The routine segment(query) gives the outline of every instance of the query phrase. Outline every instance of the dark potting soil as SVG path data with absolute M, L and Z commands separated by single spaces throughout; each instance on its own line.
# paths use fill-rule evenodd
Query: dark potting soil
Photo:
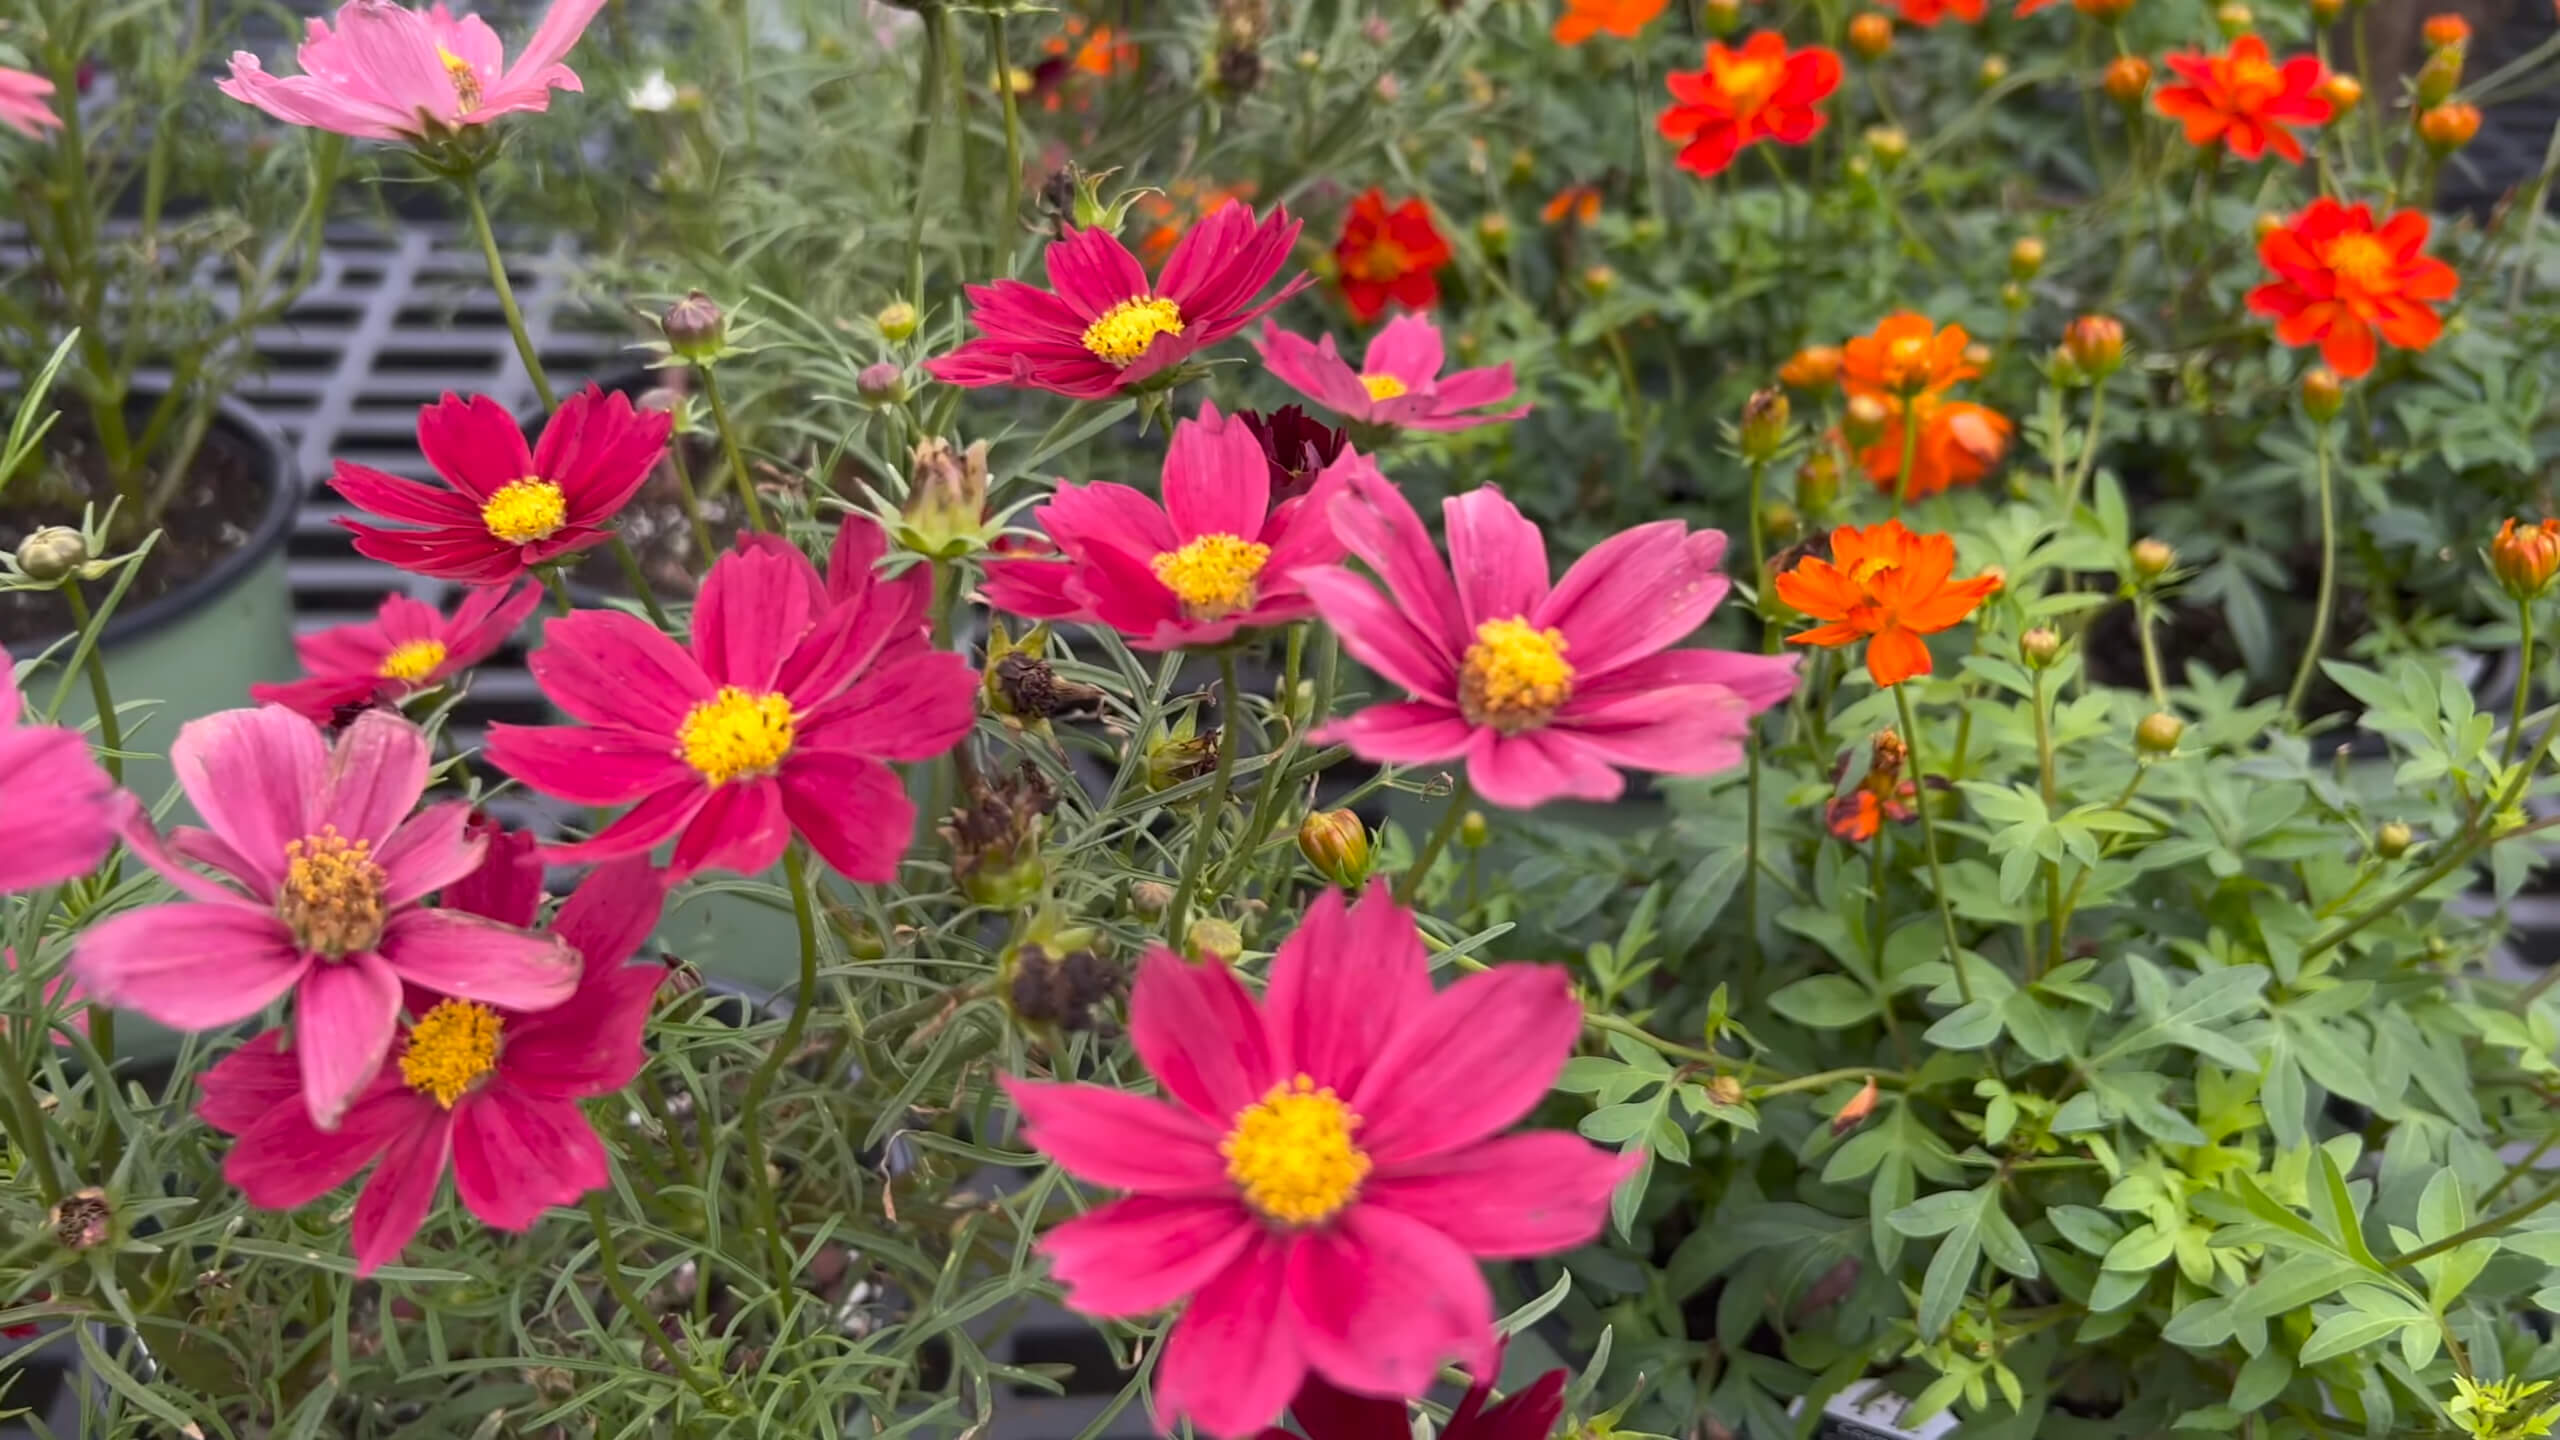
M 266 513 L 274 477 L 264 472 L 262 453 L 218 425 L 209 429 L 172 501 L 160 517 L 160 535 L 118 607 L 124 615 L 207 574 L 252 537 Z M 96 504 L 101 514 L 114 492 L 87 418 L 67 409 L 47 438 L 44 453 L 12 480 L 0 502 L 0 546 L 13 551 L 30 532 L 48 525 L 79 525 L 84 501 Z M 0 592 L 0 645 L 46 642 L 73 629 L 70 612 L 59 594 L 45 590 Z M 102 597 L 105 586 L 93 584 L 88 591 L 93 604 Z M 144 533 L 138 530 L 122 546 L 138 545 Z

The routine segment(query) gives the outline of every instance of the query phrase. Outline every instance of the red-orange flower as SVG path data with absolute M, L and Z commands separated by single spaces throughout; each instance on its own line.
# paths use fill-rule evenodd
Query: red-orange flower
M 1136 43 L 1121 37 L 1108 25 L 1090 26 L 1082 16 L 1068 15 L 1059 34 L 1051 36 L 1044 44 L 1044 57 L 1016 84 L 1023 84 L 1047 112 L 1060 110 L 1071 80 L 1100 80 L 1135 67 L 1139 54 Z M 1078 109 L 1084 108 L 1087 102 L 1082 95 L 1075 97 Z
M 1565 0 L 1563 11 L 1555 22 L 1552 33 L 1554 40 L 1561 45 L 1577 46 L 1601 31 L 1620 38 L 1634 38 L 1666 8 L 1667 0 Z
M 1959 381 L 1975 378 L 1981 372 L 1964 357 L 1971 338 L 1963 326 L 1951 324 L 1941 329 L 1917 312 L 1899 311 L 1884 318 L 1870 334 L 1852 338 L 1844 345 L 1840 381 L 1850 394 L 1869 394 L 1888 400 L 1915 393 L 1941 393 Z
M 2008 418 L 1985 406 L 1924 392 L 1909 399 L 1908 410 L 1919 418 L 1919 439 L 1914 447 L 1906 498 L 1916 501 L 1955 485 L 1969 485 L 1982 479 L 2001 460 L 2013 428 Z M 1884 400 L 1890 416 L 1876 440 L 1859 452 L 1858 461 L 1878 490 L 1890 493 L 1900 484 L 1905 402 L 1897 397 Z
M 1830 535 L 1831 558 L 1809 555 L 1773 579 L 1777 594 L 1790 607 L 1826 623 L 1788 638 L 1793 644 L 1835 647 L 1867 641 L 1866 664 L 1876 684 L 1887 687 L 1933 671 L 1931 658 L 1922 636 L 1960 624 L 2000 583 L 1990 574 L 1954 581 L 1955 545 L 1950 535 L 1913 533 L 1894 519 L 1870 527 L 1840 526 Z
M 1917 783 L 1902 774 L 1910 751 L 1898 732 L 1888 729 L 1873 736 L 1869 768 L 1859 784 L 1844 794 L 1836 794 L 1825 806 L 1826 827 L 1836 837 L 1854 844 L 1873 839 L 1886 818 L 1904 824 L 1916 817 Z M 1843 752 L 1832 773 L 1835 785 L 1845 777 L 1852 754 Z
M 2260 259 L 2277 278 L 2252 290 L 2246 300 L 2251 311 L 2277 319 L 2276 337 L 2287 346 L 2319 345 L 2325 363 L 2350 379 L 2370 373 L 2377 357 L 2377 337 L 2400 349 L 2423 349 L 2435 342 L 2443 324 L 2432 303 L 2454 295 L 2459 277 L 2449 265 L 2422 253 L 2431 225 L 2425 214 L 2411 210 L 2398 211 L 2377 228 L 2368 207 L 2321 198 L 2289 223 L 2269 228 L 2260 239 Z
M 2290 163 L 2301 164 L 2306 152 L 2289 126 L 2320 126 L 2332 118 L 2332 105 L 2319 92 L 2327 72 L 2316 56 L 2298 55 L 2277 66 L 2260 36 L 2242 35 L 2223 56 L 2189 52 L 2165 56 L 2165 62 L 2184 82 L 2161 86 L 2152 99 L 2158 113 L 2182 122 L 2188 142 L 2199 147 L 2219 142 L 2240 159 L 2257 160 L 2270 148 Z
M 1580 226 L 1587 227 L 1595 223 L 1601 211 L 1602 197 L 1598 186 L 1586 183 L 1569 184 L 1554 194 L 1541 210 L 1541 221 L 1550 225 L 1561 223 L 1570 217 Z
M 1453 250 L 1436 229 L 1427 206 L 1417 197 L 1390 208 L 1380 188 L 1372 187 L 1354 200 L 1333 253 L 1344 298 L 1356 319 L 1372 322 L 1384 312 L 1390 300 L 1410 310 L 1428 309 L 1440 297 L 1435 273 L 1450 262 Z
M 1818 104 L 1838 87 L 1843 68 L 1836 52 L 1816 46 L 1790 52 L 1783 36 L 1771 30 L 1754 33 L 1739 51 L 1711 41 L 1706 46 L 1702 71 L 1669 73 L 1666 82 L 1675 102 L 1661 111 L 1657 124 L 1664 138 L 1683 144 L 1677 162 L 1697 174 L 1710 177 L 1728 167 L 1741 147 L 1767 137 L 1786 144 L 1804 144 L 1826 123 Z
M 1923 28 L 1932 27 L 1951 14 L 1964 23 L 1979 24 L 1986 18 L 1988 0 L 1896 0 L 1896 10 L 1907 23 Z M 2032 7 L 2021 5 L 2019 13 L 2029 13 Z

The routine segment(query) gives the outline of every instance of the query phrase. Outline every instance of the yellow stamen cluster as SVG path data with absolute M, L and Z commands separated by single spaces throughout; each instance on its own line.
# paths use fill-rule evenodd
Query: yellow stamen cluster
M 414 1090 L 431 1097 L 447 1110 L 482 1078 L 493 1072 L 504 1021 L 491 1008 L 474 1002 L 446 999 L 431 1007 L 414 1025 L 399 1063 L 402 1079 Z
M 482 84 L 478 72 L 470 62 L 439 45 L 438 55 L 456 91 L 459 115 L 467 116 L 480 108 L 483 98 Z
M 1372 401 L 1383 401 L 1403 397 L 1409 393 L 1409 387 L 1393 374 L 1374 373 L 1361 375 L 1360 380 Z
M 304 951 L 332 959 L 371 950 L 380 940 L 386 916 L 384 896 L 388 875 L 372 856 L 370 840 L 343 838 L 333 826 L 324 826 L 320 832 L 286 844 L 287 874 L 276 900 L 277 912 Z
M 441 641 L 429 639 L 406 642 L 394 648 L 383 659 L 377 672 L 380 678 L 411 683 L 423 681 L 447 660 L 448 648 Z
M 1152 573 L 1180 599 L 1187 615 L 1198 620 L 1215 620 L 1249 609 L 1256 601 L 1258 576 L 1271 555 L 1270 546 L 1228 534 L 1214 533 L 1198 536 L 1176 550 L 1158 554 L 1151 563 Z
M 1484 621 L 1477 628 L 1477 641 L 1466 651 L 1460 677 L 1460 707 L 1470 722 L 1511 734 L 1542 726 L 1571 695 L 1574 667 L 1562 657 L 1568 643 L 1559 629 L 1537 630 L 1522 617 Z
M 1182 335 L 1185 325 L 1178 305 L 1171 299 L 1140 295 L 1117 303 L 1088 325 L 1081 339 L 1086 349 L 1102 361 L 1123 369 L 1141 358 L 1159 334 Z
M 778 693 L 752 693 L 736 686 L 725 686 L 710 699 L 694 706 L 679 724 L 677 737 L 684 761 L 714 786 L 774 770 L 789 753 L 795 740 L 796 717 L 786 696 Z
M 557 484 L 532 476 L 508 482 L 483 504 L 481 513 L 484 524 L 492 536 L 512 544 L 534 543 L 548 538 L 567 523 L 565 494 Z
M 1362 1122 L 1329 1087 L 1318 1088 L 1311 1077 L 1303 1073 L 1275 1086 L 1259 1101 L 1242 1109 L 1220 1147 L 1228 1178 L 1238 1186 L 1248 1204 L 1267 1218 L 1294 1226 L 1311 1226 L 1331 1218 L 1353 1200 L 1372 1163 L 1351 1138 Z
M 2322 258 L 2332 271 L 2361 288 L 2374 289 L 2387 275 L 2393 259 L 2385 246 L 2372 235 L 2352 233 L 2337 236 L 2325 245 Z

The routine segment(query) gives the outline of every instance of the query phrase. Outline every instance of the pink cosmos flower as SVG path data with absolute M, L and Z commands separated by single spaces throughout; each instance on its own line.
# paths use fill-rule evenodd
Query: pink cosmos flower
M 296 1001 L 294 1056 L 310 1121 L 333 1130 L 393 1047 L 405 983 L 483 1003 L 533 1011 L 560 1002 L 578 983 L 577 957 L 555 939 L 421 902 L 480 865 L 485 844 L 465 831 L 471 807 L 457 800 L 416 811 L 432 759 L 423 732 L 393 711 L 369 710 L 355 718 L 332 748 L 310 721 L 277 706 L 222 712 L 183 726 L 170 753 L 181 787 L 208 828 L 180 827 L 163 842 L 138 807 L 129 807 L 123 838 L 136 855 L 191 898 L 120 913 L 87 931 L 74 955 L 74 969 L 96 998 L 181 1030 L 200 1031 L 243 1021 L 291 991 Z M 218 883 L 181 862 L 205 865 L 237 888 Z
M 1444 567 L 1418 514 L 1389 481 L 1364 460 L 1330 509 L 1337 532 L 1383 583 L 1383 591 L 1344 567 L 1300 573 L 1300 582 L 1350 653 L 1413 695 L 1409 701 L 1371 707 L 1325 728 L 1316 735 L 1374 761 L 1417 765 L 1465 758 L 1475 790 L 1494 804 L 1525 809 L 1562 796 L 1606 801 L 1623 792 L 1618 766 L 1684 775 L 1708 774 L 1741 763 L 1749 718 L 1792 693 L 1795 658 L 1670 647 L 1701 625 L 1729 588 L 1718 572 L 1725 536 L 1663 520 L 1624 532 L 1591 549 L 1551 589 L 1542 532 L 1490 486 L 1444 501 L 1450 559 Z
M 32 138 L 45 129 L 59 127 L 60 120 L 46 100 L 56 89 L 51 81 L 34 74 L 0 66 L 0 122 Z
M 394 705 L 437 686 L 488 658 L 520 627 L 543 598 L 540 585 L 526 585 L 511 591 L 494 586 L 470 591 L 449 619 L 427 604 L 398 593 L 385 598 L 374 621 L 334 627 L 296 638 L 295 646 L 308 677 L 293 682 L 252 684 L 250 694 L 258 703 L 281 705 L 319 724 L 329 724 L 350 707 L 378 702 Z
M 1438 328 L 1421 313 L 1403 313 L 1390 320 L 1372 340 L 1357 372 L 1338 356 L 1330 334 L 1313 344 L 1266 321 L 1256 346 L 1271 374 L 1300 393 L 1353 422 L 1427 431 L 1452 431 L 1517 418 L 1529 412 L 1528 404 L 1496 412 L 1484 409 L 1509 399 L 1515 389 L 1510 365 L 1461 371 L 1442 380 L 1443 346 Z
M 1211 213 L 1186 231 L 1152 282 L 1138 260 L 1106 229 L 1077 230 L 1046 250 L 1046 268 L 1054 293 L 1012 279 L 967 288 L 978 337 L 925 365 L 938 380 L 969 388 L 1016 384 L 1087 400 L 1142 386 L 1188 357 L 1237 333 L 1312 281 L 1302 274 L 1259 305 L 1251 303 L 1283 266 L 1301 226 L 1279 207 L 1258 223 L 1248 206 L 1230 203 Z
M 1378 884 L 1350 909 L 1336 893 L 1321 896 L 1273 960 L 1267 994 L 1258 1003 L 1223 964 L 1193 965 L 1159 946 L 1143 960 L 1131 1003 L 1131 1041 L 1167 1096 L 1162 1100 L 1093 1085 L 1006 1081 L 1029 1141 L 1081 1180 L 1134 1193 L 1053 1229 L 1040 1243 L 1073 1308 L 1101 1317 L 1141 1316 L 1190 1298 L 1158 1363 L 1156 1401 L 1165 1425 L 1182 1416 L 1216 1436 L 1247 1436 L 1276 1417 L 1311 1372 L 1361 1395 L 1418 1396 L 1450 1358 L 1490 1375 L 1495 1348 L 1491 1300 L 1477 1257 L 1530 1257 L 1581 1246 L 1600 1232 L 1610 1192 L 1637 1164 L 1560 1131 L 1497 1136 L 1544 1098 L 1579 1034 L 1583 1015 L 1560 968 L 1506 964 L 1434 993 L 1414 919 Z
M 476 15 L 455 19 L 442 2 L 423 13 L 383 0 L 347 0 L 338 10 L 336 31 L 314 16 L 296 56 L 302 75 L 270 75 L 253 53 L 234 52 L 229 77 L 217 85 L 222 93 L 286 122 L 364 139 L 395 141 L 428 137 L 493 121 L 509 113 L 546 111 L 551 89 L 581 91 L 580 79 L 563 62 L 605 0 L 555 0 L 515 64 L 507 66 L 498 36 Z
M 595 611 L 550 620 L 530 668 L 548 697 L 584 725 L 545 727 L 493 725 L 487 746 L 491 763 L 540 792 L 585 805 L 637 804 L 592 838 L 554 851 L 555 858 L 604 859 L 643 853 L 672 838 L 677 879 L 708 868 L 755 874 L 774 864 L 795 830 L 835 869 L 858 882 L 894 879 L 911 829 L 913 807 L 886 761 L 918 761 L 940 755 L 958 743 L 973 722 L 978 677 L 959 655 L 924 647 L 922 631 L 931 577 L 919 566 L 895 580 L 877 580 L 870 569 L 886 542 L 870 520 L 849 516 L 839 534 L 830 583 L 797 550 L 774 536 L 749 536 L 712 566 L 693 611 L 690 652 L 631 614 Z
M 418 439 L 423 456 L 451 488 L 442 489 L 340 460 L 330 484 L 360 510 L 413 528 L 392 530 L 342 518 L 358 553 L 413 572 L 474 585 L 502 585 L 537 567 L 608 542 L 607 524 L 627 503 L 663 456 L 673 422 L 668 413 L 635 411 L 629 397 L 590 386 L 561 405 L 530 452 L 515 419 L 494 398 L 448 395 L 420 412 Z
M 1064 559 L 990 562 L 982 597 L 998 609 L 1033 618 L 1070 619 L 1113 627 L 1139 649 L 1160 650 L 1217 645 L 1243 629 L 1281 624 L 1308 616 L 1313 608 L 1296 577 L 1300 567 L 1326 565 L 1344 554 L 1327 518 L 1327 503 L 1339 488 L 1341 461 L 1326 469 L 1306 496 L 1271 505 L 1270 464 L 1251 428 L 1204 404 L 1197 419 L 1176 424 L 1163 468 L 1163 506 L 1132 487 L 1115 484 L 1065 485 L 1034 513 Z
M 21 724 L 23 703 L 13 674 L 0 656 L 0 793 L 16 823 L 15 833 L 0 848 L 0 895 L 56 884 L 95 869 L 105 858 L 116 838 L 117 808 L 113 783 L 79 732 L 58 726 Z
M 238 1139 L 225 1162 L 225 1177 L 261 1209 L 294 1209 L 332 1191 L 370 1163 L 375 1167 L 354 1208 L 350 1237 L 359 1277 L 396 1258 L 432 1209 L 449 1168 L 465 1206 L 485 1223 L 511 1231 L 528 1230 L 548 1206 L 570 1204 L 609 1181 L 608 1156 L 579 1102 L 626 1086 L 645 1062 L 641 1036 L 665 968 L 625 963 L 657 923 L 666 893 L 664 881 L 641 860 L 601 867 L 585 880 L 555 918 L 552 932 L 583 958 L 582 977 L 568 1001 L 534 1013 L 412 992 L 410 1018 L 392 1054 L 333 1132 L 317 1129 L 296 1097 L 296 1066 L 281 1030 L 268 1030 L 204 1074 L 198 1116 Z M 534 924 L 535 904 L 490 917 L 512 926 Z
M 59 1023 L 85 1035 L 89 1029 L 89 1019 L 85 1004 L 87 993 L 67 967 L 42 985 L 42 998 L 46 1005 L 60 1011 Z M 14 949 L 0 948 L 0 977 L 15 972 L 18 967 Z M 53 1045 L 63 1046 L 69 1043 L 58 1031 L 52 1036 Z M 8 1020 L 0 1016 L 0 1037 L 8 1033 Z

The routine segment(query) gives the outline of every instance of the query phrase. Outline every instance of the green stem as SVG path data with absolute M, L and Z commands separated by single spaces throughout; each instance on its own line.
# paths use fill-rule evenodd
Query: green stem
M 624 575 L 626 582 L 653 622 L 662 631 L 672 633 L 674 628 L 670 619 L 664 611 L 635 554 L 619 532 L 611 533 L 609 547 Z
M 1178 949 L 1183 945 L 1190 909 L 1207 856 L 1214 846 L 1232 781 L 1242 720 L 1234 649 L 1231 645 L 1217 650 L 1220 681 L 1220 739 L 1212 784 L 1201 800 L 1196 829 L 1180 875 L 1175 895 L 1167 912 L 1167 937 Z
M 2146 593 L 2136 599 L 2136 614 L 2137 636 L 2148 685 L 2157 709 L 2165 711 L 2170 708 L 2166 692 L 2164 671 L 2153 631 L 2155 607 Z
M 2457 1248 L 2473 1240 L 2496 1235 L 2510 1228 L 2517 1222 L 2560 1200 L 2560 1181 L 2556 1181 L 2517 1206 L 2497 1216 L 2485 1218 L 2439 1239 L 2389 1259 L 2386 1263 L 2389 1268 L 2400 1269 Z
M 82 592 L 78 578 L 66 578 L 59 589 L 72 612 L 77 630 L 87 639 L 87 656 L 84 669 L 99 723 L 104 765 L 113 780 L 121 784 L 123 775 L 121 726 L 110 693 L 104 652 L 97 636 L 89 634 L 94 624 L 93 613 Z
M 527 376 L 547 414 L 557 410 L 559 405 L 527 327 L 486 209 L 477 172 L 465 173 L 459 181 L 497 298 Z
M 639 1326 L 645 1343 L 656 1350 L 683 1383 L 708 1402 L 714 1395 L 680 1354 L 660 1324 L 657 1316 L 645 1307 L 624 1273 L 602 1197 L 602 1189 L 588 1191 L 583 1203 L 597 1247 L 598 1265 L 607 1288 L 626 1314 Z
M 1005 141 L 1004 193 L 997 241 L 999 261 L 1008 261 L 1018 238 L 1018 204 L 1024 187 L 1021 154 L 1021 135 L 1018 106 L 1010 61 L 1005 14 L 989 11 L 990 43 L 997 65 Z M 1001 264 L 999 269 L 1009 269 L 1009 264 Z
M 1969 1005 L 1974 998 L 1962 956 L 1963 952 L 1948 896 L 1935 837 L 1933 808 L 1925 781 L 1927 773 L 1922 754 L 1920 736 L 1905 683 L 1893 686 L 1916 790 L 1915 806 L 1921 821 L 1924 853 L 1928 864 L 1936 906 L 1941 919 L 1948 956 L 1962 1000 Z
M 1399 904 L 1410 906 L 1422 883 L 1460 824 L 1472 796 L 1471 785 L 1462 779 L 1455 787 L 1442 817 L 1411 866 L 1397 882 L 1393 896 Z
M 2534 671 L 2535 621 L 2532 600 L 2526 598 L 2518 600 L 2520 631 L 2519 666 L 2510 728 L 2502 749 L 2501 765 L 2511 764 L 2524 732 Z
M 908 300 L 921 312 L 925 307 L 923 249 L 928 197 L 927 174 L 943 64 L 939 51 L 945 31 L 930 25 L 924 27 L 925 52 L 920 59 L 913 116 L 907 143 L 910 212 L 907 245 Z
M 770 529 L 755 490 L 740 441 L 713 368 L 704 365 L 698 371 L 731 474 L 746 513 L 748 528 L 761 532 Z
M 2320 517 L 2321 561 L 2313 627 L 2285 702 L 2283 717 L 2288 726 L 2294 723 L 2325 645 L 2334 597 L 2335 573 L 2335 508 L 2329 421 L 2318 422 L 2316 433 L 2316 476 Z
M 574 613 L 576 609 L 575 602 L 568 589 L 563 570 L 557 566 L 546 566 L 539 571 L 561 615 L 566 616 Z
M 1756 963 L 1759 954 L 1757 902 L 1762 803 L 1763 738 L 1758 716 L 1746 721 L 1746 866 L 1742 884 L 1745 952 Z M 1752 560 L 1754 612 L 1761 625 L 1764 653 L 1775 630 L 1769 617 L 1767 553 L 1762 512 L 1765 460 L 1749 460 L 1748 531 Z
M 2541 1158 L 2556 1144 L 2560 1144 L 2560 1129 L 2545 1136 L 2524 1156 L 2509 1167 L 2495 1184 L 2476 1201 L 2482 1208 L 2487 1206 L 2525 1175 L 2532 1172 Z M 2545 967 L 2545 974 L 2550 973 L 2552 967 Z
M 668 447 L 667 456 L 677 482 L 681 499 L 697 550 L 697 564 L 693 568 L 698 574 L 716 559 L 717 548 L 704 517 L 690 467 L 683 455 L 684 440 L 678 435 Z
M 5 1028 L 0 1030 L 0 1086 L 9 1104 L 8 1131 L 13 1147 L 34 1170 L 42 1199 L 48 1205 L 59 1202 L 64 1192 L 54 1158 L 51 1140 L 28 1076 L 33 1066 L 16 1051 Z
M 799 1046 L 809 1012 L 817 1000 L 818 928 L 808 874 L 810 859 L 803 845 L 794 841 L 783 862 L 797 924 L 799 955 L 797 987 L 781 1035 L 752 1075 L 742 1103 L 746 1161 L 773 1267 L 772 1282 L 779 1288 L 790 1281 L 790 1253 L 771 1174 L 764 1129 L 764 1101 L 775 1078 Z
M 1919 426 L 1908 396 L 1900 402 L 1901 409 L 1898 418 L 1902 433 L 1901 453 L 1891 514 L 1892 518 L 1899 519 L 1907 503 L 1909 486 L 1915 463 L 1918 432 Z
M 2039 666 L 2032 671 L 2034 725 L 2039 761 L 2040 794 L 2050 821 L 2059 800 L 2046 671 Z M 2050 936 L 2043 963 L 2039 967 L 2030 954 L 2030 980 L 2059 967 L 2065 943 L 2059 861 L 2048 858 L 2043 864 L 2047 914 Z M 1920 803 L 1925 806 L 1927 797 L 1921 796 Z

